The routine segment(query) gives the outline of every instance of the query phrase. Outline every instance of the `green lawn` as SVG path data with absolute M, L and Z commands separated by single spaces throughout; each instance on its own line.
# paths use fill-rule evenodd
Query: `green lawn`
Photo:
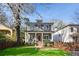
M 0 56 L 68 56 L 69 54 L 69 53 L 62 50 L 49 50 L 51 49 L 47 50 L 43 50 L 37 49 L 33 47 L 28 48 L 24 47 L 17 47 L 15 48 L 9 48 L 2 50 L 0 50 Z

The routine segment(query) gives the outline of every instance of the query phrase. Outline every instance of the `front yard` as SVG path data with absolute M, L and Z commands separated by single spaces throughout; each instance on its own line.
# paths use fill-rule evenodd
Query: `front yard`
M 42 49 L 44 50 L 40 49 L 36 49 L 35 47 L 18 47 L 14 48 L 9 48 L 2 50 L 0 50 L 0 56 L 67 56 L 71 53 L 61 50 L 56 50 L 52 49 L 54 50 L 50 49 L 46 50 Z

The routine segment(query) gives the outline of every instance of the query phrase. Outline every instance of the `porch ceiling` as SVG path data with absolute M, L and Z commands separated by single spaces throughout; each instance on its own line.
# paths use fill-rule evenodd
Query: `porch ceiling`
M 51 31 L 52 32 L 48 32 L 38 31 L 40 32 L 35 31 L 33 32 L 29 31 L 26 33 L 54 33 Z

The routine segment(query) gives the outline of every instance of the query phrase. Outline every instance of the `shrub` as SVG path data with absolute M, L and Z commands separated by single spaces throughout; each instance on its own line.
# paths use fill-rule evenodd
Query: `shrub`
M 49 46 L 50 40 L 46 39 L 44 39 L 44 43 L 46 47 Z
M 14 46 L 15 42 L 11 40 L 11 38 L 10 37 L 6 37 L 4 34 L 0 33 L 0 49 L 2 49 Z

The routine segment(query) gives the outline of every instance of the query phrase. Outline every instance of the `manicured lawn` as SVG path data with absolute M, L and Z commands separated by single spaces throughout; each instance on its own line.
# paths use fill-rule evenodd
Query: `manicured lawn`
M 2 50 L 0 50 L 0 56 L 68 56 L 69 54 L 69 53 L 62 50 L 49 50 L 51 49 L 47 50 L 43 50 L 37 49 L 33 47 L 28 48 L 24 47 L 17 47 L 15 48 L 9 48 Z

